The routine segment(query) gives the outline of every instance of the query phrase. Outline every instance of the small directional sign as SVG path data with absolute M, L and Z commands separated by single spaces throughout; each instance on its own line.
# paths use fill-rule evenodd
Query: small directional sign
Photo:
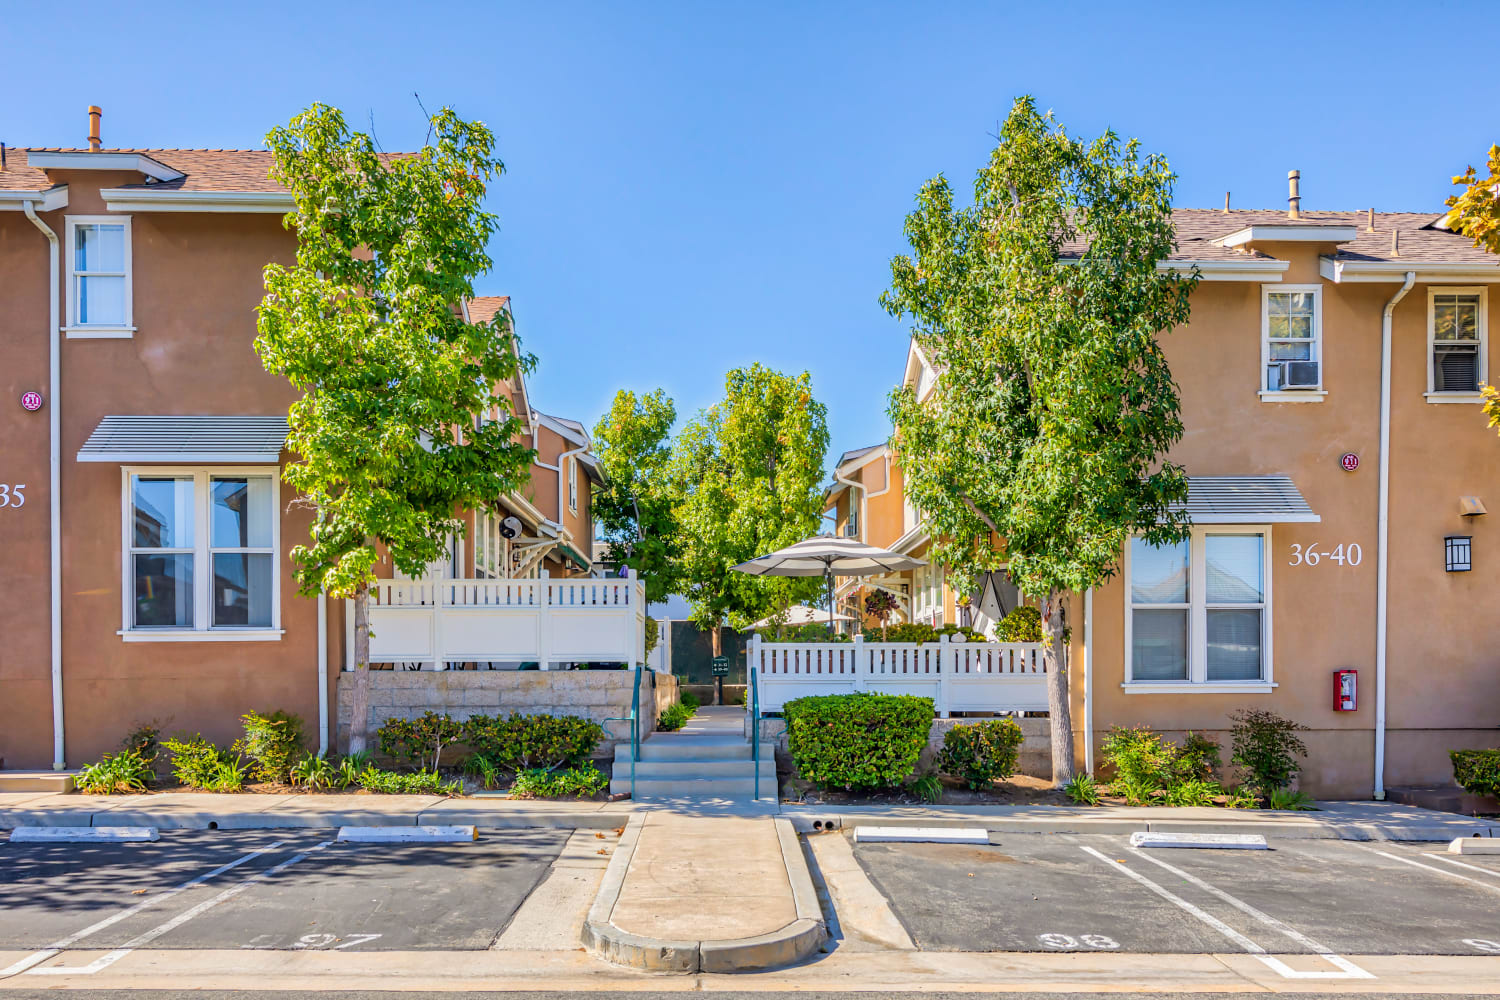
M 729 657 L 721 655 L 713 657 L 712 662 L 712 674 L 715 676 L 727 676 L 729 672 Z

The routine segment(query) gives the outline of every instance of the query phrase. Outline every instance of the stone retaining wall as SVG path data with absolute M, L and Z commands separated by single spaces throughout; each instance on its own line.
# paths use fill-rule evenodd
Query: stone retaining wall
M 1043 718 L 1021 718 L 1016 720 L 1021 726 L 1024 738 L 1017 761 L 1017 773 L 1045 779 L 1052 778 L 1049 719 Z M 957 725 L 984 721 L 980 719 L 950 718 L 934 718 L 927 742 L 919 760 L 919 769 L 931 766 L 948 730 Z M 775 743 L 781 763 L 790 764 L 785 720 L 781 718 L 762 718 L 761 723 L 761 740 Z M 750 723 L 747 716 L 746 733 L 748 737 Z
M 609 756 L 615 743 L 630 739 L 626 722 L 606 722 L 629 716 L 635 672 L 598 670 L 562 671 L 396 671 L 374 670 L 369 672 L 370 693 L 369 728 L 372 733 L 389 718 L 416 718 L 429 711 L 445 713 L 459 720 L 475 715 L 543 714 L 580 716 L 604 726 L 607 735 L 600 745 L 600 755 Z M 645 740 L 654 730 L 658 712 L 677 698 L 676 678 L 647 671 L 642 677 L 640 737 Z M 351 714 L 349 685 L 338 684 L 338 746 L 346 748 Z M 351 676 L 341 672 L 340 681 Z

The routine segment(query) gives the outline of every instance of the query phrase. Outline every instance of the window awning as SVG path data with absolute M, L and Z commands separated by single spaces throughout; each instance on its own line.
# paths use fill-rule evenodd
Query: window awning
M 118 463 L 147 462 L 200 463 L 277 463 L 289 432 L 286 416 L 221 415 L 216 416 L 110 415 L 102 419 L 78 453 L 77 461 Z
M 1191 476 L 1188 483 L 1187 513 L 1194 524 L 1241 524 L 1316 523 L 1321 521 L 1320 516 L 1313 512 L 1291 479 L 1285 476 Z

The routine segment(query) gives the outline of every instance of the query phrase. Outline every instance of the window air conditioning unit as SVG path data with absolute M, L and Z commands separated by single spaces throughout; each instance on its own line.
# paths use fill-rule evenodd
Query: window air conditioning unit
M 1267 376 L 1267 388 L 1271 390 L 1286 389 L 1311 389 L 1318 388 L 1320 381 L 1320 361 L 1282 361 L 1268 364 Z

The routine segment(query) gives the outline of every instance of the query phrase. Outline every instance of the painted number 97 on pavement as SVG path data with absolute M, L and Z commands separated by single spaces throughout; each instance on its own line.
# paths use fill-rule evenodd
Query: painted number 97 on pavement
M 0 509 L 11 507 L 18 508 L 25 506 L 24 491 L 27 487 L 24 483 L 10 484 L 0 483 Z

